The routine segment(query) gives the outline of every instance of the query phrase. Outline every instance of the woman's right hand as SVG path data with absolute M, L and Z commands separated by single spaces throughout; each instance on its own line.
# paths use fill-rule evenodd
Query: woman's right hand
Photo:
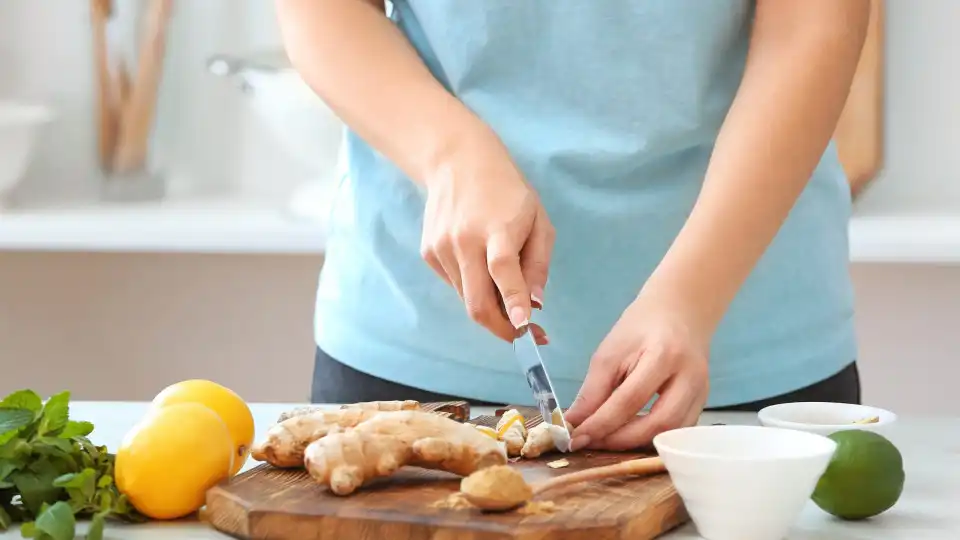
M 526 327 L 533 308 L 542 304 L 555 233 L 537 194 L 525 180 L 504 146 L 495 136 L 489 136 L 457 152 L 425 180 L 428 194 L 424 217 L 421 246 L 422 257 L 436 273 L 455 289 L 463 300 L 470 317 L 502 339 L 512 342 Z M 542 345 L 547 338 L 539 327 L 531 325 L 534 335 Z

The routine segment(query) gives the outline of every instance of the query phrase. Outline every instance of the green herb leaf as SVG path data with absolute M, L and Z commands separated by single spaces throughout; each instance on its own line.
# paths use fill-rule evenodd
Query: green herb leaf
M 34 441 L 33 448 L 34 452 L 43 455 L 69 455 L 77 451 L 71 440 L 54 437 L 39 437 Z
M 35 522 L 36 530 L 49 536 L 51 540 L 74 540 L 76 532 L 76 523 L 73 511 L 69 504 L 60 500 L 54 504 L 38 516 Z
M 40 412 L 42 408 L 42 399 L 37 393 L 31 390 L 19 390 L 5 397 L 0 403 L 0 408 L 25 409 L 30 411 L 35 414 Z
M 102 512 L 93 515 L 86 536 L 86 540 L 103 540 L 103 536 L 105 525 L 106 514 Z
M 17 471 L 11 475 L 11 479 L 20 495 L 23 506 L 33 515 L 39 515 L 43 510 L 43 504 L 52 504 L 57 501 L 62 492 L 61 488 L 54 486 L 53 481 L 61 474 L 48 459 L 41 459 L 29 465 L 29 469 Z
M 30 425 L 34 420 L 35 413 L 25 408 L 0 408 L 0 434 L 6 435 L 11 432 L 15 435 L 17 430 Z M 6 441 L 0 441 L 1 445 Z
M 78 473 L 71 473 L 63 475 L 53 481 L 54 486 L 62 487 L 67 489 L 68 493 L 75 490 L 81 495 L 82 500 L 89 501 L 95 493 L 96 489 L 96 469 L 88 468 Z M 71 492 L 71 499 L 73 497 Z
M 93 431 L 94 427 L 92 423 L 84 421 L 68 421 L 66 425 L 60 433 L 59 438 L 68 439 L 76 437 L 84 437 L 88 435 Z
M 108 513 L 113 509 L 114 499 L 114 495 L 112 489 L 102 489 L 97 492 L 97 506 L 101 512 Z
M 0 460 L 0 482 L 2 482 L 13 472 L 19 468 L 13 461 L 5 460 Z M 4 487 L 0 485 L 0 489 L 4 489 Z M 5 486 L 8 487 L 12 487 L 12 483 L 11 486 Z
M 12 525 L 13 521 L 12 517 L 7 513 L 3 506 L 0 506 L 0 531 L 4 531 L 8 529 Z
M 80 454 L 81 459 L 80 466 L 86 468 L 95 467 L 99 464 L 86 452 Z
M 147 518 L 138 512 L 129 501 L 129 500 L 125 494 L 120 494 L 113 506 L 112 517 L 128 522 L 134 523 L 147 521 Z
M 68 422 L 70 393 L 66 391 L 51 396 L 44 405 L 42 410 L 40 426 L 38 432 L 43 435 L 56 432 L 66 427 Z
M 21 538 L 37 538 L 37 532 L 36 528 L 35 523 L 31 521 L 32 522 L 25 522 L 21 524 Z
M 105 474 L 101 476 L 97 483 L 97 488 L 105 488 L 111 486 L 113 483 L 113 478 L 109 475 Z
M 64 487 L 79 487 L 81 481 L 83 480 L 78 481 L 79 473 L 67 473 L 56 478 L 53 482 L 53 486 Z

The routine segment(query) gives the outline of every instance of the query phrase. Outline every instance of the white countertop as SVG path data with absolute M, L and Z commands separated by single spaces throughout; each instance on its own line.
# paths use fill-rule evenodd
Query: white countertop
M 948 540 L 960 538 L 960 418 L 905 417 L 900 418 L 889 436 L 903 453 L 906 479 L 903 495 L 896 506 L 881 516 L 862 522 L 842 522 L 824 513 L 810 501 L 788 540 Z M 71 406 L 71 418 L 92 421 L 97 427 L 91 437 L 97 444 L 105 444 L 111 449 L 116 448 L 126 431 L 140 418 L 147 408 L 145 403 L 75 402 Z M 227 540 L 231 538 L 198 521 L 172 523 L 151 523 L 133 526 L 108 525 L 105 537 L 112 540 Z M 280 413 L 301 404 L 256 404 L 252 407 L 258 434 L 262 434 L 273 424 Z M 755 415 L 731 413 L 705 413 L 700 423 L 756 424 Z M 700 538 L 690 524 L 661 537 L 664 540 L 695 540 Z M 0 534 L 0 540 L 20 538 L 19 529 Z M 473 414 L 490 413 L 489 409 L 474 407 Z M 245 469 L 258 465 L 251 460 L 246 464 Z
M 247 198 L 214 198 L 147 202 L 67 206 L 0 212 L 0 251 L 61 251 L 247 254 L 320 254 L 324 252 L 326 238 L 324 225 L 316 221 L 301 219 L 287 211 L 282 204 L 271 204 Z
M 281 203 L 269 203 L 250 196 L 197 199 L 174 199 L 160 202 L 80 205 L 14 210 L 0 213 L 0 251 L 71 251 L 275 254 L 317 254 L 323 252 L 325 245 L 325 229 L 319 219 L 298 219 Z M 857 263 L 960 264 L 960 215 L 895 214 L 891 215 L 855 215 L 850 223 L 850 261 Z

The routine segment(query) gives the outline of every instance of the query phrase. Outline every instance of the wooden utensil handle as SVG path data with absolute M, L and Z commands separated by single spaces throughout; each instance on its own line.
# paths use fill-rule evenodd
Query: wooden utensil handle
M 122 102 L 116 94 L 112 79 L 109 57 L 107 33 L 107 25 L 112 13 L 112 0 L 91 0 L 90 4 L 96 86 L 98 129 L 98 152 L 101 168 L 107 171 L 111 166 L 117 138 L 119 106 Z
M 146 9 L 143 35 L 136 68 L 137 72 L 129 92 L 129 97 L 123 105 L 119 129 L 118 144 L 114 157 L 113 167 L 116 172 L 123 173 L 129 172 L 143 166 L 146 156 L 149 136 L 153 125 L 154 112 L 160 83 L 162 67 L 165 57 L 165 52 L 168 21 L 171 15 L 174 0 L 151 0 Z
M 650 457 L 625 461 L 617 464 L 587 469 L 553 478 L 533 486 L 534 496 L 544 491 L 577 483 L 616 477 L 662 473 L 666 471 L 665 467 L 660 457 Z

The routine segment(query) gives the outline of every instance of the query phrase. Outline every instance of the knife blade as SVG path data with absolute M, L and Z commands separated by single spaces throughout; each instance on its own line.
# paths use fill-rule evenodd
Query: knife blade
M 558 404 L 555 390 L 549 377 L 533 333 L 527 328 L 521 336 L 514 340 L 514 352 L 520 366 L 531 389 L 544 423 L 551 425 L 548 429 L 558 450 L 562 452 L 570 452 L 571 434 L 568 429 L 562 410 Z

